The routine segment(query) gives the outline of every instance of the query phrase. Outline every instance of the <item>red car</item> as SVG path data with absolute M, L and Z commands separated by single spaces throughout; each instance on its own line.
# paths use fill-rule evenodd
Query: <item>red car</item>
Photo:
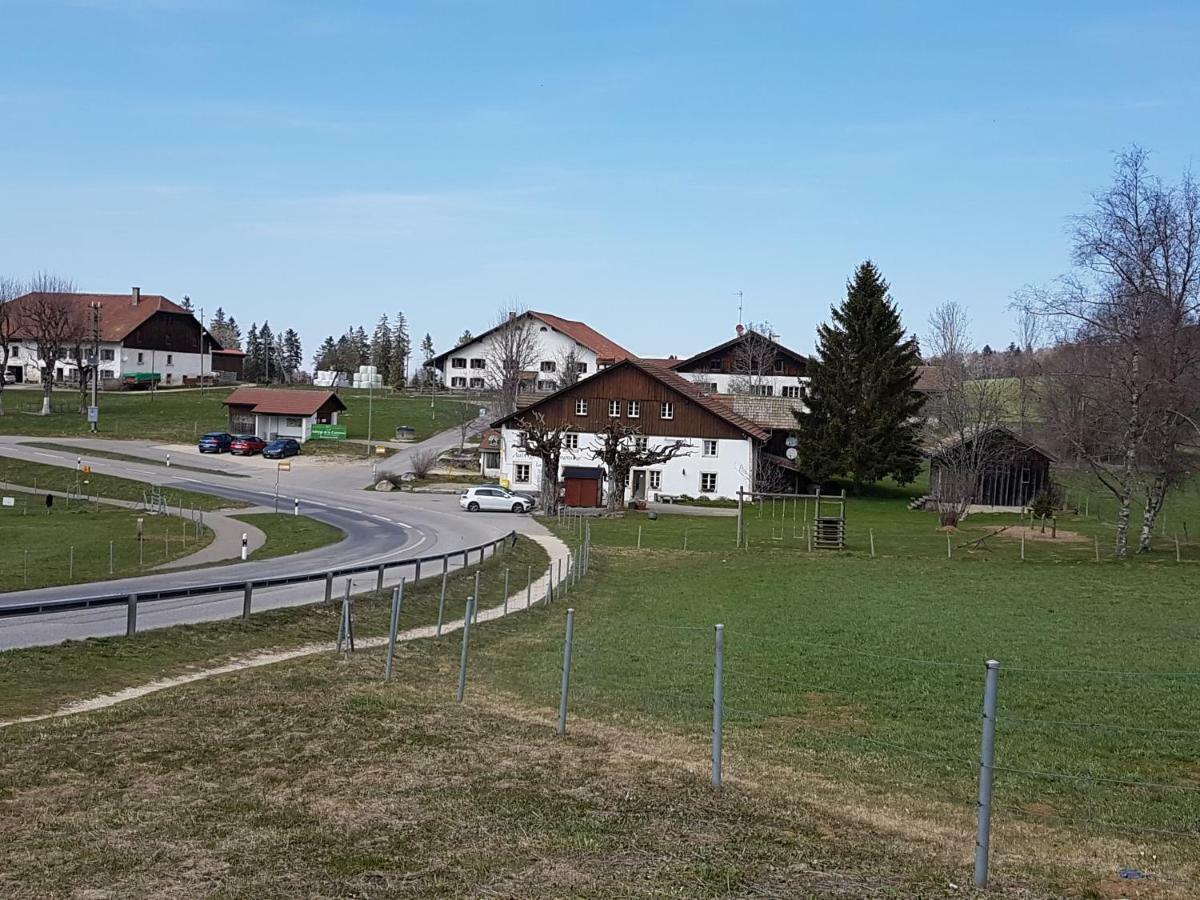
M 266 441 L 254 435 L 235 435 L 230 446 L 230 452 L 234 455 L 253 455 L 261 452 L 267 445 Z

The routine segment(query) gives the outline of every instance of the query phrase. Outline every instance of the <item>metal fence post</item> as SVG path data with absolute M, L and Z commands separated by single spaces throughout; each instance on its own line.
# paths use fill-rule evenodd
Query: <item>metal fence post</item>
M 110 540 L 109 549 L 109 573 L 110 575 L 114 573 L 114 542 Z
M 565 735 L 567 718 L 569 687 L 573 646 L 574 608 L 568 608 L 567 612 L 566 627 L 563 655 L 563 663 L 560 696 L 558 734 Z
M 377 569 L 376 592 L 382 591 L 384 586 L 385 568 L 383 564 L 380 564 Z
M 473 607 L 474 617 L 474 621 L 477 622 L 478 618 L 480 591 L 480 572 L 476 571 L 474 579 Z
M 74 559 L 74 547 L 72 544 L 69 549 L 69 579 L 73 581 Z
M 414 577 L 414 581 L 420 581 L 421 576 L 421 572 L 422 562 L 421 558 L 417 558 L 415 564 Z
M 551 562 L 547 575 L 547 585 L 545 599 L 546 604 L 549 604 L 553 602 L 553 562 Z
M 138 601 L 136 592 L 128 595 L 127 608 L 127 614 L 126 637 L 132 636 L 136 633 L 137 615 L 137 605 Z
M 449 559 L 449 553 L 443 555 L 443 574 L 448 573 Z
M 988 876 L 992 787 L 994 760 L 998 681 L 1000 663 L 994 659 L 986 661 L 986 674 L 981 742 L 978 802 L 978 812 L 974 878 L 975 887 L 986 888 Z
M 722 779 L 723 713 L 723 700 L 724 688 L 723 684 L 724 662 L 724 624 L 716 624 L 715 629 L 715 642 L 713 704 L 712 769 L 712 784 L 715 789 L 721 787 Z
M 251 614 L 252 600 L 252 594 L 253 586 L 251 581 L 247 581 L 244 586 L 242 618 L 249 619 Z
M 324 602 L 327 606 L 332 603 L 333 577 L 332 572 L 326 572 Z
M 948 532 L 946 536 L 947 552 L 947 557 L 948 559 L 952 558 L 952 549 L 951 538 Z
M 457 690 L 457 703 L 461 704 L 464 700 L 468 659 L 469 637 L 471 622 L 474 614 L 476 602 L 474 598 L 468 598 L 464 615 L 459 678 Z
M 510 571 L 507 567 L 504 571 L 503 606 L 503 614 L 506 616 L 508 612 L 508 601 L 510 582 Z
M 440 597 L 438 609 L 438 614 L 436 632 L 436 636 L 440 638 L 442 633 L 443 619 L 447 592 L 448 572 L 448 568 L 444 568 L 443 573 Z
M 528 609 L 531 605 L 532 579 L 532 567 L 530 564 L 527 568 L 527 601 L 526 608 Z
M 558 563 L 558 574 L 557 578 L 556 587 L 562 586 L 563 580 L 563 562 L 562 558 L 559 558 Z
M 637 541 L 637 549 L 641 550 L 642 542 L 642 526 L 640 525 L 638 526 Z
M 869 529 L 870 553 L 871 558 L 874 558 L 876 556 L 874 535 L 873 532 L 873 528 Z
M 400 582 L 393 590 L 390 625 L 389 630 L 389 639 L 385 672 L 385 682 L 390 682 L 392 677 L 394 657 L 398 631 L 398 627 L 404 591 L 404 580 L 402 577 Z
M 1020 542 L 1020 559 L 1025 562 L 1025 536 L 1022 532 Z
M 1098 536 L 1094 536 L 1094 541 L 1095 561 L 1098 562 L 1100 561 L 1100 554 L 1099 547 Z

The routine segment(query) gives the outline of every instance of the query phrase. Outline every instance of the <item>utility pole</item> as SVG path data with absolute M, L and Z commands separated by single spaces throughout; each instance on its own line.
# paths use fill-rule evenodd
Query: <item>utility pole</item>
M 368 383 L 368 435 L 366 449 L 366 454 L 369 459 L 372 451 L 372 446 L 373 406 L 373 377 Z
M 743 294 L 742 290 L 735 291 L 735 294 L 739 300 L 738 313 L 738 323 L 739 325 L 743 324 Z
M 97 300 L 90 304 L 92 312 L 92 327 L 93 333 L 92 366 L 91 407 L 97 412 L 89 416 L 90 424 L 90 431 L 95 434 L 98 430 L 98 396 L 100 325 L 101 305 Z
M 205 392 L 204 367 L 204 338 L 205 334 L 204 319 L 204 311 L 201 307 L 199 311 L 199 371 L 200 385 L 202 396 Z M 190 301 L 190 297 L 185 294 L 184 301 Z

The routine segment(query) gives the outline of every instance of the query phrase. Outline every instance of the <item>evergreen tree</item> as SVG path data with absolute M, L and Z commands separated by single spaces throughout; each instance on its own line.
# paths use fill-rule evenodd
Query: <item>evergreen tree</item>
M 184 295 L 180 304 L 181 308 L 188 312 L 194 312 L 194 308 L 190 296 Z
M 281 345 L 282 365 L 289 382 L 295 381 L 303 365 L 303 358 L 301 341 L 297 332 L 291 328 L 287 328 L 281 338 Z
M 231 316 L 228 321 L 223 335 L 219 339 L 224 349 L 242 349 L 242 337 L 240 328 L 235 319 Z
M 315 354 L 313 360 L 314 370 L 330 370 L 335 368 L 335 358 L 337 351 L 336 345 L 332 336 L 327 336 L 321 344 Z
M 422 358 L 422 375 L 421 379 L 424 384 L 431 387 L 435 382 L 435 371 L 431 364 L 434 357 L 436 355 L 433 342 L 430 334 L 426 333 L 421 343 L 420 350 Z
M 247 381 L 254 382 L 260 380 L 261 370 L 261 347 L 257 325 L 253 322 L 247 333 L 243 371 L 243 376 Z
M 269 384 L 279 380 L 280 375 L 276 341 L 268 321 L 265 320 L 258 333 L 259 351 L 259 361 L 258 368 L 260 380 L 264 380 Z
M 370 365 L 370 342 L 364 328 L 359 325 L 356 329 L 352 328 L 348 334 L 353 346 L 356 351 L 358 360 L 357 366 L 366 365 Z
M 371 357 L 370 364 L 376 368 L 378 373 L 382 378 L 384 384 L 389 384 L 393 353 L 393 340 L 391 327 L 387 315 L 383 314 L 378 322 L 373 335 L 371 345 Z
M 464 331 L 458 340 L 456 346 L 461 346 L 470 343 L 474 340 L 474 337 L 469 329 Z
M 398 390 L 402 390 L 406 384 L 409 358 L 411 354 L 411 345 L 406 317 L 402 312 L 398 312 L 395 317 L 392 338 L 392 356 L 390 370 L 390 379 L 385 382 Z
M 905 336 L 899 313 L 888 293 L 888 284 L 870 260 L 860 264 L 847 287 L 847 295 L 840 307 L 831 309 L 832 321 L 818 328 L 818 359 L 813 361 L 805 401 L 807 412 L 798 413 L 799 465 L 816 482 L 839 476 L 850 477 L 856 489 L 890 475 L 903 485 L 917 478 L 921 464 L 918 443 L 921 400 L 915 389 L 919 356 L 915 339 Z

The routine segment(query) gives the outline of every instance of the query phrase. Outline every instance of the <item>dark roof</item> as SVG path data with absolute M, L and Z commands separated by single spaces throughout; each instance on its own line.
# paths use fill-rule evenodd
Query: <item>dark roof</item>
M 605 470 L 601 467 L 567 466 L 563 466 L 563 478 L 603 478 L 605 474 Z
M 921 365 L 917 367 L 917 379 L 913 389 L 922 393 L 937 393 L 945 391 L 947 387 L 945 383 L 944 371 L 941 366 Z
M 562 333 L 596 353 L 599 359 L 616 362 L 632 356 L 631 353 L 583 322 L 565 319 L 552 314 L 533 311 L 529 311 L 523 314 L 534 318 Z M 463 347 L 481 340 L 499 329 L 503 325 L 496 325 L 479 335 L 473 336 L 470 340 L 430 359 L 428 365 L 436 365 Z
M 670 365 L 671 369 L 681 370 L 685 369 L 690 365 L 712 355 L 723 352 L 737 344 L 754 336 L 767 341 L 773 345 L 777 353 L 789 357 L 799 363 L 806 365 L 809 361 L 808 357 L 791 350 L 772 338 L 748 328 L 742 333 L 725 342 L 693 355 L 686 359 L 673 361 Z
M 248 387 L 239 387 L 223 401 L 227 406 L 249 406 L 252 412 L 271 415 L 312 416 L 331 402 L 337 410 L 345 410 L 346 406 L 333 391 L 294 390 Z
M 963 436 L 951 435 L 925 448 L 925 455 L 931 458 L 935 458 L 950 449 L 975 440 L 978 436 L 1002 433 L 1025 450 L 1031 450 L 1045 457 L 1051 461 L 1059 461 L 1056 455 L 1036 444 L 1023 438 L 1009 427 L 1002 425 L 992 425 L 972 430 Z
M 492 423 L 490 427 L 497 428 L 527 412 L 535 409 L 552 399 L 585 383 L 601 379 L 625 366 L 636 368 L 752 437 L 765 441 L 770 437 L 767 431 L 747 418 L 738 414 L 715 395 L 706 394 L 699 386 L 668 368 L 652 364 L 634 357 L 629 357 L 624 360 L 572 385 L 541 397 L 537 401 L 510 414 Z
M 17 327 L 14 336 L 19 339 L 33 337 L 27 317 L 22 311 L 40 297 L 66 300 L 91 330 L 91 305 L 96 302 L 100 307 L 100 340 L 106 342 L 121 342 L 134 330 L 159 312 L 189 316 L 195 320 L 197 328 L 202 326 L 192 313 L 162 295 L 141 294 L 138 303 L 133 304 L 133 294 L 69 293 L 50 293 L 42 294 L 31 292 L 12 300 L 10 310 L 16 314 Z M 215 352 L 220 345 L 205 328 L 205 333 L 211 341 Z

